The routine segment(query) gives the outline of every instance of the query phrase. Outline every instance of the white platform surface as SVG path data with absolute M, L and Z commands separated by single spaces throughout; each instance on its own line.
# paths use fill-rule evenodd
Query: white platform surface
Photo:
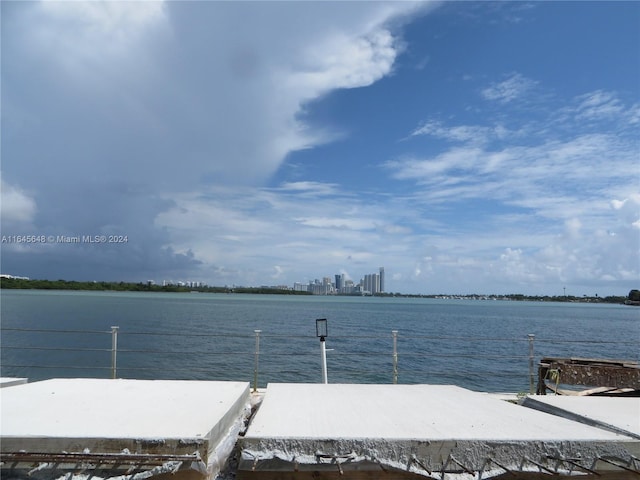
M 230 414 L 238 414 L 229 410 L 249 399 L 249 384 L 245 382 L 112 380 L 100 379 L 54 379 L 0 389 L 0 437 L 28 438 L 33 437 L 82 438 L 185 438 L 206 437 L 212 429 Z
M 578 397 L 546 395 L 528 396 L 525 405 L 535 409 L 536 402 L 550 406 L 558 410 L 558 414 L 565 412 L 576 414 L 595 421 L 608 424 L 640 436 L 640 398 L 622 397 L 586 396 Z
M 432 385 L 269 384 L 263 403 L 253 420 L 244 438 L 246 446 L 264 439 L 381 439 L 445 441 L 449 440 L 550 441 L 626 441 L 631 439 L 616 434 L 499 400 L 486 395 L 454 386 Z

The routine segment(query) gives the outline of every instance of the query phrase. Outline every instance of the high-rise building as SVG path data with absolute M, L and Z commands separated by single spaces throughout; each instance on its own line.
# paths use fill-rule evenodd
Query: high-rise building
M 332 283 L 321 283 L 317 283 L 309 284 L 308 291 L 314 295 L 329 295 L 336 294 Z
M 353 280 L 345 280 L 344 283 L 341 293 L 350 294 L 354 293 L 356 288 L 354 284 Z
M 344 286 L 344 279 L 345 275 L 343 274 L 336 274 L 335 277 L 335 287 L 338 292 L 341 292 Z
M 380 292 L 385 292 L 385 274 L 384 267 L 380 267 L 379 269 L 380 285 Z
M 366 274 L 364 278 L 363 287 L 364 291 L 374 295 L 380 292 L 380 278 L 379 274 Z

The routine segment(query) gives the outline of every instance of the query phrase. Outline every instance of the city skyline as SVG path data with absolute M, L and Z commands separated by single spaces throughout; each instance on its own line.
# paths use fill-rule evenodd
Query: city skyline
M 357 283 L 352 279 L 348 277 L 343 273 L 334 275 L 335 282 L 331 278 L 326 276 L 321 279 L 316 279 L 307 283 L 295 282 L 293 286 L 293 291 L 305 291 L 317 295 L 350 294 L 375 295 L 381 293 L 385 293 L 385 271 L 384 267 L 379 267 L 378 273 L 372 274 L 365 274 Z
M 640 2 L 434 2 L 428 1 L 296 2 L 46 1 L 0 2 L 2 107 L 0 185 L 1 273 L 30 278 L 119 281 L 182 279 L 209 285 L 289 285 L 309 279 L 308 272 L 326 272 L 335 284 L 335 273 L 360 281 L 360 273 L 380 265 L 388 266 L 385 289 L 411 294 L 438 292 L 546 295 L 566 291 L 602 296 L 623 294 L 638 286 L 640 267 L 640 190 L 637 177 L 640 131 Z

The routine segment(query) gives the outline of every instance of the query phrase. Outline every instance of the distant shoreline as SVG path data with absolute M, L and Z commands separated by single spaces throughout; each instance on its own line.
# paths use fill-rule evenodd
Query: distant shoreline
M 200 286 L 195 287 L 174 284 L 166 285 L 157 285 L 152 283 L 112 282 L 87 282 L 60 280 L 35 280 L 20 278 L 13 278 L 1 277 L 0 282 L 0 289 L 57 290 L 100 291 L 186 293 L 192 292 L 203 293 L 228 293 L 286 295 L 312 295 L 308 292 L 274 287 L 234 287 Z M 517 294 L 498 295 L 470 294 L 462 295 L 440 294 L 419 294 L 381 293 L 374 296 L 381 297 L 427 298 L 435 299 L 503 301 L 528 301 L 578 303 L 592 303 L 623 304 L 632 305 L 636 303 L 630 301 L 627 296 L 588 297 L 566 296 L 541 296 Z

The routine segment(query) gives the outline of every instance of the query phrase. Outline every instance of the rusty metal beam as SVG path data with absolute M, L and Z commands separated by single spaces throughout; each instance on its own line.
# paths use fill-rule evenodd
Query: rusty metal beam
M 110 453 L 58 453 L 36 452 L 2 452 L 0 455 L 0 462 L 13 463 L 17 462 L 28 463 L 48 462 L 62 464 L 77 464 L 81 463 L 131 465 L 129 464 L 142 465 L 161 465 L 167 462 L 173 461 L 196 462 L 201 460 L 199 454 L 183 455 Z
M 634 390 L 640 390 L 640 366 L 637 362 L 620 360 L 545 357 L 540 360 L 538 371 L 538 379 L 537 394 L 546 394 L 548 380 L 556 384 L 583 386 L 604 386 L 619 389 L 630 388 Z

